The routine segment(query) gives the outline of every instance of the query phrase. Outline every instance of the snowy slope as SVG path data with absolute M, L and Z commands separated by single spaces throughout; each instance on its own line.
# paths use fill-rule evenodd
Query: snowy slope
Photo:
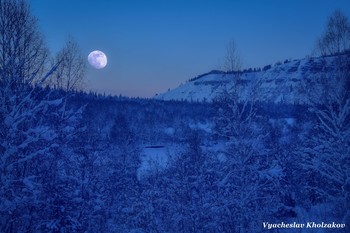
M 223 85 L 229 83 L 230 76 L 221 74 L 208 74 L 197 80 L 191 81 L 183 85 L 181 85 L 175 89 L 159 95 L 154 98 L 166 100 L 182 100 L 197 101 L 201 101 L 205 99 L 212 100 L 216 96 L 222 91 Z
M 239 73 L 240 79 L 240 91 L 239 96 L 243 99 L 252 94 L 253 89 L 256 88 L 260 100 L 264 102 L 283 103 L 306 103 L 305 95 L 307 91 L 303 86 L 304 80 L 309 79 L 316 79 L 326 72 L 329 74 L 334 70 L 334 65 L 336 56 L 330 57 L 310 58 L 306 58 L 298 60 L 288 61 L 283 64 L 277 64 L 270 68 L 267 67 L 262 70 L 256 71 L 244 71 Z M 156 96 L 155 99 L 168 100 L 207 101 L 211 101 L 222 93 L 224 89 L 229 90 L 232 86 L 233 80 L 237 77 L 237 73 L 226 73 L 218 71 L 213 71 L 192 80 L 174 89 Z

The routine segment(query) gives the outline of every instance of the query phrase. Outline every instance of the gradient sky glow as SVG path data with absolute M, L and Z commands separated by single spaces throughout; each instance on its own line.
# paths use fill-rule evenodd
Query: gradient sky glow
M 39 20 L 39 25 L 53 54 L 64 46 L 66 40 L 70 35 L 77 41 L 86 57 L 92 50 L 100 50 L 106 53 L 109 62 L 105 69 L 97 70 L 89 66 L 87 71 L 88 89 L 108 94 L 120 94 L 128 96 L 153 97 L 157 93 L 165 92 L 169 88 L 174 88 L 191 78 L 214 69 L 220 69 L 224 60 L 226 45 L 231 39 L 235 40 L 245 68 L 260 67 L 290 58 L 302 58 L 313 53 L 316 39 L 322 34 L 328 17 L 335 9 L 339 9 L 350 18 L 350 0 L 344 0 L 260 0 L 235 1 L 231 0 L 175 0 L 171 1 L 159 0 L 57 0 L 30 0 L 33 13 Z

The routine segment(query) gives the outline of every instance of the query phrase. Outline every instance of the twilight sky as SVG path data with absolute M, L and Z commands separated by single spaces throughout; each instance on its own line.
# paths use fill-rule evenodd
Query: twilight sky
M 244 1 L 224 0 L 117 0 L 30 0 L 33 13 L 39 20 L 39 25 L 53 54 L 64 46 L 66 40 L 70 35 L 77 41 L 86 57 L 93 50 L 102 50 L 107 56 L 109 61 L 105 69 L 97 70 L 88 66 L 87 75 L 88 89 L 108 94 L 120 94 L 128 96 L 153 97 L 157 93 L 165 92 L 169 88 L 174 88 L 189 79 L 214 69 L 220 69 L 223 63 L 227 43 L 234 38 L 243 62 L 244 68 L 260 67 L 290 58 L 302 58 L 313 53 L 316 39 L 323 33 L 328 16 L 338 8 L 350 18 L 350 0 L 344 0 L 248 0 Z

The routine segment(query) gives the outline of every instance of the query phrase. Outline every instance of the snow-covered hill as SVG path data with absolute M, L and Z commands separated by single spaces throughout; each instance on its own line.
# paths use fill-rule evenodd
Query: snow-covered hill
M 307 102 L 305 96 L 308 90 L 303 87 L 306 80 L 316 80 L 325 75 L 329 75 L 333 73 L 337 56 L 327 56 L 329 57 L 307 58 L 298 60 L 288 61 L 288 60 L 283 63 L 277 63 L 273 66 L 266 66 L 262 69 L 254 70 L 250 69 L 242 72 L 228 73 L 217 71 L 213 71 L 203 75 L 199 76 L 176 88 L 155 96 L 156 99 L 167 100 L 210 101 L 211 101 L 225 91 L 232 89 L 233 81 L 239 77 L 239 96 L 243 99 L 251 95 L 253 90 L 258 90 L 253 93 L 258 94 L 259 100 L 264 102 L 301 104 Z M 350 56 L 348 54 L 344 56 Z

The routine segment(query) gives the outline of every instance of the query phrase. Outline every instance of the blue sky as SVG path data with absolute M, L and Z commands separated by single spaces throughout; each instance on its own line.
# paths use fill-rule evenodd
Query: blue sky
M 350 18 L 350 0 L 260 0 L 232 1 L 226 0 L 208 0 L 204 1 L 188 0 L 161 1 L 157 0 L 100 0 L 30 0 L 33 13 L 39 20 L 39 25 L 53 54 L 64 46 L 66 38 L 71 36 L 77 41 L 86 57 L 93 50 L 102 50 L 108 57 L 108 64 L 105 69 L 97 70 L 89 66 L 87 72 L 87 89 L 109 94 L 132 96 L 149 97 L 175 87 L 189 79 L 213 69 L 220 69 L 223 63 L 227 43 L 233 39 L 243 60 L 243 67 L 260 67 L 288 59 L 302 58 L 313 53 L 316 39 L 322 34 L 328 17 L 335 9 L 339 9 Z

